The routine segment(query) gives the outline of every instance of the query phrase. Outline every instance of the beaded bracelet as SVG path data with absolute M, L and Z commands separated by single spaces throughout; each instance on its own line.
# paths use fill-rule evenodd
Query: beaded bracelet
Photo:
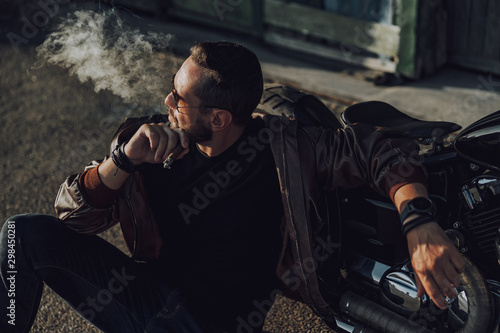
M 112 153 L 112 160 L 117 167 L 123 170 L 128 173 L 132 173 L 138 170 L 138 166 L 132 164 L 126 155 L 124 151 L 124 148 L 127 142 L 125 142 L 115 148 Z
M 416 227 L 424 224 L 432 222 L 436 222 L 436 218 L 430 215 L 426 215 L 424 216 L 419 216 L 403 224 L 402 228 L 401 229 L 405 237 L 407 236 L 407 233 Z

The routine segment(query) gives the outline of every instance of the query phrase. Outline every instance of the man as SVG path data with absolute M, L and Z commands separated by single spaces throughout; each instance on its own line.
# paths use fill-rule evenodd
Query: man
M 262 75 L 257 56 L 237 43 L 198 43 L 172 80 L 172 91 L 164 102 L 170 108 L 167 126 L 161 118 L 129 120 L 118 131 L 111 157 L 70 178 L 62 185 L 56 201 L 58 218 L 36 215 L 15 216 L 3 225 L 0 251 L 2 286 L 1 309 L 7 308 L 13 297 L 6 297 L 10 284 L 8 247 L 16 249 L 15 327 L 1 317 L 1 331 L 27 331 L 34 320 L 44 282 L 94 325 L 105 332 L 209 332 L 259 330 L 263 323 L 247 322 L 253 310 L 268 311 L 262 304 L 276 290 L 288 287 L 321 315 L 330 311 L 320 292 L 316 272 L 304 267 L 312 251 L 311 242 L 320 224 L 314 213 L 321 189 L 350 188 L 364 183 L 392 198 L 400 213 L 411 199 L 427 196 L 423 171 L 407 158 L 415 148 L 412 142 L 395 133 L 356 125 L 337 131 L 309 128 L 285 117 L 250 118 L 262 94 Z M 410 213 L 405 222 L 423 221 L 408 231 L 407 238 L 413 265 L 417 273 L 420 296 L 426 291 L 440 308 L 446 307 L 444 296 L 453 297 L 464 262 L 437 224 Z M 129 257 L 95 235 L 118 222 L 121 227 L 133 256 Z M 170 169 L 164 169 L 163 163 L 180 144 L 181 151 Z M 398 170 L 405 166 L 414 171 L 411 175 L 400 176 Z M 15 238 L 8 236 L 15 227 Z

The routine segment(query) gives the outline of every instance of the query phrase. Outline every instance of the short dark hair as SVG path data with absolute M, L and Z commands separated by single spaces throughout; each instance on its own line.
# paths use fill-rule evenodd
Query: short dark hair
M 243 125 L 250 119 L 253 112 L 260 101 L 263 91 L 263 79 L 261 67 L 257 56 L 252 52 L 241 45 L 229 42 L 201 42 L 191 47 L 191 56 L 194 61 L 204 69 L 204 80 L 196 89 L 195 93 L 205 105 L 216 105 L 231 112 L 236 124 Z

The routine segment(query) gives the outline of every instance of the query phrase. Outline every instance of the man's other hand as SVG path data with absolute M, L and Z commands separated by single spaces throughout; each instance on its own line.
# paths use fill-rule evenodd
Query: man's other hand
M 457 297 L 455 289 L 460 283 L 459 275 L 464 271 L 465 265 L 461 255 L 448 238 L 442 229 L 437 223 L 433 222 L 419 226 L 409 231 L 407 235 L 408 246 L 412 265 L 416 274 L 416 279 L 418 290 L 418 296 L 422 297 L 425 291 L 438 307 L 444 309 L 448 306 L 445 296 L 453 299 Z

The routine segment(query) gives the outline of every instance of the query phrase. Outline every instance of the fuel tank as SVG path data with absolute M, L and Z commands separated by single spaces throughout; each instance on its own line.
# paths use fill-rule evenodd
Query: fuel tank
M 454 146 L 458 154 L 459 154 L 477 164 L 490 169 L 500 171 L 500 111 L 497 111 L 487 116 L 486 116 L 472 124 L 459 133 L 454 142 Z

